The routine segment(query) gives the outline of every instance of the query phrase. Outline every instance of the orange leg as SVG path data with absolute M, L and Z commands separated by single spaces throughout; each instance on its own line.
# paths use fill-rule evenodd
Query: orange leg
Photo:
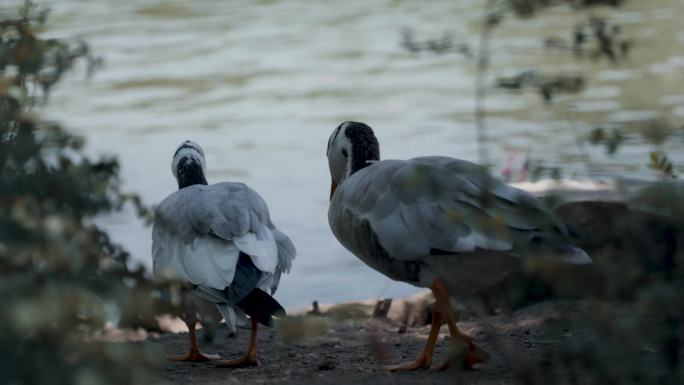
M 387 368 L 390 371 L 408 371 L 429 368 L 431 364 L 439 331 L 443 323 L 447 323 L 452 340 L 452 342 L 458 351 L 462 351 L 466 357 L 461 354 L 456 355 L 456 358 L 463 358 L 462 363 L 465 368 L 470 368 L 479 363 L 483 363 L 488 357 L 487 353 L 482 350 L 473 342 L 473 338 L 465 334 L 459 330 L 456 324 L 457 319 L 449 302 L 449 296 L 445 283 L 439 279 L 435 279 L 431 288 L 436 300 L 432 310 L 432 324 L 428 338 L 424 349 L 414 362 Z M 442 370 L 447 369 L 454 361 L 448 360 L 435 366 L 435 370 Z
M 251 318 L 251 331 L 250 342 L 248 350 L 244 356 L 240 358 L 232 360 L 222 360 L 216 361 L 216 367 L 227 368 L 241 368 L 253 366 L 258 366 L 259 362 L 257 358 L 256 341 L 258 328 L 258 324 L 255 318 Z
M 197 344 L 196 333 L 196 323 L 194 322 L 190 323 L 186 321 L 186 325 L 188 326 L 190 338 L 190 350 L 187 354 L 181 355 L 171 356 L 167 356 L 167 359 L 173 361 L 203 362 L 217 359 L 220 357 L 217 355 L 211 355 L 202 353 L 199 348 Z
M 423 350 L 414 362 L 390 367 L 385 369 L 391 372 L 404 371 L 410 371 L 420 369 L 425 369 L 429 368 L 432 362 L 432 358 L 434 354 L 436 342 L 440 329 L 444 322 L 442 314 L 438 312 L 433 307 L 432 314 L 432 323 L 429 335 L 425 346 Z
M 474 343 L 473 338 L 465 334 L 459 330 L 456 324 L 457 319 L 449 302 L 449 297 L 446 286 L 439 278 L 433 282 L 432 289 L 436 299 L 435 306 L 444 314 L 455 350 L 451 360 L 448 359 L 438 365 L 433 369 L 440 370 L 444 370 L 450 367 L 454 360 L 461 361 L 463 368 L 468 369 L 472 369 L 476 364 L 483 363 L 488 358 L 488 354 Z

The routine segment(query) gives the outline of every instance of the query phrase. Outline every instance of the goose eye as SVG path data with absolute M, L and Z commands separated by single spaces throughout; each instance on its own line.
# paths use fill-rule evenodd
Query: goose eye
M 344 157 L 348 157 L 348 151 L 347 153 L 346 149 L 342 149 L 342 154 Z

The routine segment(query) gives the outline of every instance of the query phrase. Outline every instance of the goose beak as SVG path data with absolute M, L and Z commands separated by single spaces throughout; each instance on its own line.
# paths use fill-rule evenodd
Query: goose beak
M 333 196 L 335 191 L 336 191 L 337 185 L 333 180 L 331 183 L 330 201 L 332 201 Z

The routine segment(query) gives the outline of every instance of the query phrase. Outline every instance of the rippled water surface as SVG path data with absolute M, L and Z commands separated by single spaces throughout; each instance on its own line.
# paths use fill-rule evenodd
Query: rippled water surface
M 391 281 L 366 267 L 337 243 L 327 226 L 329 182 L 325 149 L 329 133 L 343 120 L 361 120 L 376 128 L 384 158 L 402 158 L 437 153 L 477 161 L 473 117 L 474 60 L 460 54 L 409 53 L 399 45 L 401 28 L 414 27 L 419 37 L 436 37 L 451 30 L 457 41 L 475 46 L 481 0 L 425 1 L 353 0 L 337 1 L 165 1 L 61 0 L 48 3 L 53 10 L 46 33 L 54 36 L 86 39 L 107 64 L 88 82 L 78 70 L 57 88 L 44 112 L 87 138 L 90 154 L 113 154 L 120 158 L 126 188 L 140 193 L 147 204 L 157 203 L 176 188 L 169 164 L 174 148 L 186 138 L 199 142 L 206 150 L 209 181 L 233 180 L 246 182 L 262 194 L 269 204 L 275 223 L 292 237 L 300 252 L 293 272 L 283 280 L 278 297 L 288 307 L 302 307 L 315 299 L 324 302 L 410 294 L 415 288 Z M 678 165 L 684 165 L 684 33 L 680 22 L 684 16 L 684 4 L 678 0 L 633 1 L 613 16 L 635 43 L 631 58 L 617 65 L 576 59 L 569 52 L 545 52 L 541 43 L 545 37 L 568 38 L 575 24 L 588 16 L 557 8 L 529 21 L 508 20 L 494 33 L 492 77 L 510 75 L 529 68 L 548 72 L 585 71 L 589 85 L 581 94 L 559 97 L 553 105 L 544 105 L 535 93 L 514 94 L 489 89 L 489 153 L 494 169 L 499 169 L 512 150 L 526 154 L 577 178 L 619 175 L 642 178 L 655 176 L 647 166 L 649 151 L 663 148 Z M 141 262 L 150 267 L 150 232 L 128 212 L 101 221 Z M 587 135 L 595 126 L 624 128 L 625 142 L 614 156 L 608 155 L 605 146 L 588 144 Z M 654 139 L 645 127 L 667 127 L 665 139 Z

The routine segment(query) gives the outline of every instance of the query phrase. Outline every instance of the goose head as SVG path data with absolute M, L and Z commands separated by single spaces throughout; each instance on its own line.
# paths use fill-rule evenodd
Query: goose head
M 197 143 L 190 141 L 185 141 L 177 147 L 172 160 L 172 171 L 178 183 L 179 189 L 196 184 L 208 184 L 205 175 L 205 159 L 203 150 Z
M 332 182 L 331 187 L 330 199 L 331 201 L 336 188 L 348 177 L 358 171 L 368 166 L 372 163 L 380 159 L 379 145 L 373 131 L 370 126 L 360 122 L 347 121 L 339 125 L 332 133 L 328 142 L 327 154 Z

